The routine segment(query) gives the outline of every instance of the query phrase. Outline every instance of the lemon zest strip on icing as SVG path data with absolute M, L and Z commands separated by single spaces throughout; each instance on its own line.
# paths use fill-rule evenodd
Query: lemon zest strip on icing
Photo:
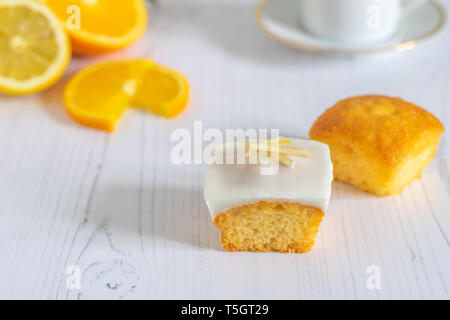
M 311 155 L 310 150 L 291 146 L 283 146 L 280 144 L 290 144 L 292 140 L 286 139 L 275 139 L 257 143 L 252 142 L 248 141 L 245 141 L 248 150 L 246 153 L 246 158 L 248 158 L 252 152 L 265 152 L 267 156 L 273 159 L 277 156 L 279 162 L 284 165 L 291 168 L 295 166 L 295 161 L 290 158 L 289 156 L 307 157 Z

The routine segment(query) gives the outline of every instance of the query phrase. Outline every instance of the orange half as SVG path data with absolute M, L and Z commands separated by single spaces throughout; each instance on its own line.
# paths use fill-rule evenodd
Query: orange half
M 46 4 L 50 7 L 59 18 L 65 24 L 72 42 L 73 51 L 77 53 L 86 54 L 96 54 L 103 53 L 123 48 L 134 42 L 145 32 L 147 23 L 147 10 L 144 0 L 44 0 Z

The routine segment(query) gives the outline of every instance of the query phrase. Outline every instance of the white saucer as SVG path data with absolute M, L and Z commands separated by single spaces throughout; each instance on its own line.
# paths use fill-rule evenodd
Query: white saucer
M 392 37 L 382 42 L 361 45 L 336 42 L 325 39 L 318 38 L 302 29 L 298 20 L 297 13 L 297 6 L 298 0 L 265 0 L 258 5 L 255 16 L 259 27 L 267 34 L 271 37 L 281 42 L 301 49 L 320 52 L 351 54 L 372 53 L 384 50 L 409 49 L 413 47 L 421 40 L 423 40 L 433 35 L 442 28 L 446 19 L 445 11 L 441 6 L 434 2 L 430 2 L 410 15 L 402 21 L 396 34 Z

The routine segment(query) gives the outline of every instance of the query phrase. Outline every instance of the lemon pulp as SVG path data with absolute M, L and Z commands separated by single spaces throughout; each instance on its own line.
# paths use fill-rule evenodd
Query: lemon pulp
M 70 49 L 64 32 L 57 19 L 50 11 L 41 4 L 32 1 L 18 0 L 2 0 L 0 4 L 0 89 L 9 93 L 24 93 L 36 91 L 52 84 L 62 73 L 67 65 Z

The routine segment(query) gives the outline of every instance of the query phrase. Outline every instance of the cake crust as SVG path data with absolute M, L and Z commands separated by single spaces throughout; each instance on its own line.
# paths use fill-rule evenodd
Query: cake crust
M 366 95 L 350 98 L 340 101 L 332 107 L 325 111 L 314 123 L 309 134 L 312 139 L 322 141 L 327 138 L 351 140 L 352 144 L 356 145 L 386 165 L 395 166 L 408 156 L 417 155 L 427 144 L 429 140 L 441 135 L 444 130 L 442 123 L 429 112 L 414 104 L 405 101 L 400 98 L 376 95 Z
M 312 139 L 326 143 L 330 146 L 331 156 L 334 168 L 334 175 L 336 179 L 353 184 L 362 189 L 380 195 L 388 195 L 401 192 L 404 187 L 414 179 L 420 176 L 423 169 L 434 156 L 444 128 L 441 122 L 432 114 L 416 105 L 397 98 L 375 95 L 366 95 L 346 99 L 339 102 L 324 112 L 314 123 L 309 134 Z

